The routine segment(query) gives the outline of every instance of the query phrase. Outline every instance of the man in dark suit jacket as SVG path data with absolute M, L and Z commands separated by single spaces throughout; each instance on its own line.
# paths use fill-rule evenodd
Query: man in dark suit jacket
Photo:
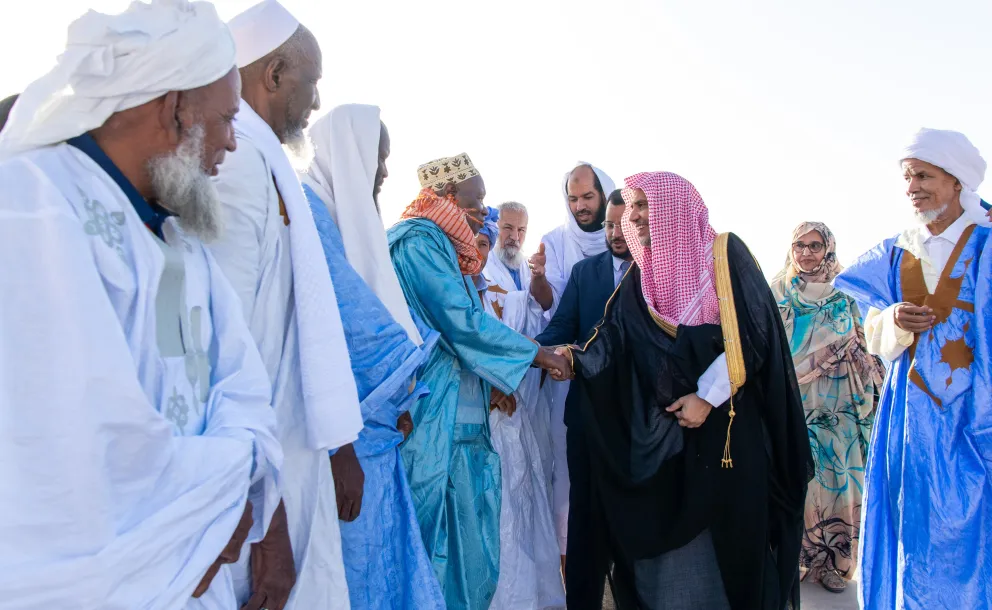
M 568 608 L 601 608 L 605 578 L 609 570 L 610 554 L 605 533 L 592 526 L 590 507 L 594 506 L 591 497 L 590 465 L 578 410 L 578 386 L 571 386 L 566 399 L 565 412 L 567 459 L 570 482 L 567 544 L 565 566 L 566 593 Z M 607 251 L 579 262 L 573 268 L 557 310 L 547 328 L 535 340 L 542 345 L 547 346 L 584 343 L 590 336 L 593 328 L 603 317 L 606 305 L 632 261 L 620 224 L 625 207 L 619 191 L 610 194 L 604 225 L 608 247 Z

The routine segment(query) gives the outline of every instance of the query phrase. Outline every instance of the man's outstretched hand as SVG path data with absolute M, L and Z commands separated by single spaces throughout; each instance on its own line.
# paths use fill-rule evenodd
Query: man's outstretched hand
M 359 517 L 361 510 L 364 487 L 364 473 L 356 455 L 352 443 L 338 449 L 330 459 L 335 488 L 339 517 L 342 521 L 351 522 Z

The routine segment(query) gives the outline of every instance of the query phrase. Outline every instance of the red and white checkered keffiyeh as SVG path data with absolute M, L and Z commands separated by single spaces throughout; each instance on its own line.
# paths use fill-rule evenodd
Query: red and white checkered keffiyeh
M 623 232 L 633 256 L 641 271 L 642 291 L 647 304 L 664 321 L 673 325 L 687 325 L 716 324 L 720 322 L 719 307 L 715 286 L 712 247 L 717 234 L 708 222 L 708 211 L 696 188 L 682 177 L 670 172 L 649 172 L 634 175 L 625 179 L 626 188 L 622 192 L 627 207 L 622 222 Z M 649 205 L 649 230 L 652 245 L 646 248 L 641 246 L 636 230 L 629 220 L 634 188 L 645 192 Z

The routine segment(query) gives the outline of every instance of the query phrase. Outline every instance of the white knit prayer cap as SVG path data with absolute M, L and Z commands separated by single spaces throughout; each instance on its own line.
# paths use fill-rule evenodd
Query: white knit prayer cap
M 296 31 L 300 25 L 299 21 L 284 7 L 276 0 L 263 0 L 231 19 L 228 23 L 235 41 L 237 67 L 243 68 L 264 57 L 284 44 Z

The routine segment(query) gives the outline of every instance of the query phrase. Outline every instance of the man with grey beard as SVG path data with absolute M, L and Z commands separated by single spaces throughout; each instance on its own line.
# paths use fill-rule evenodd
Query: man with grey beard
M 241 109 L 233 125 L 238 147 L 215 182 L 227 219 L 226 234 L 210 248 L 241 298 L 244 314 L 273 384 L 272 398 L 285 457 L 279 485 L 286 509 L 297 580 L 286 607 L 301 610 L 347 608 L 349 597 L 343 564 L 338 518 L 352 520 L 359 517 L 365 477 L 352 445 L 364 425 L 338 306 L 314 220 L 286 148 L 296 151 L 306 150 L 304 134 L 310 114 L 320 108 L 316 85 L 322 74 L 322 56 L 314 35 L 275 0 L 264 0 L 229 21 L 237 48 L 237 63 L 243 80 Z M 266 582 L 255 548 L 243 553 L 244 558 L 234 579 L 243 603 L 248 600 L 250 608 L 282 609 L 271 602 L 273 593 L 286 593 L 277 583 Z
M 25 88 L 0 136 L 0 247 L 8 264 L 0 267 L 0 337 L 0 448 L 0 478 L 13 483 L 0 491 L 0 595 L 6 608 L 238 608 L 229 571 L 243 543 L 261 540 L 265 526 L 278 531 L 278 493 L 272 484 L 282 460 L 265 368 L 241 314 L 240 301 L 203 245 L 222 231 L 216 192 L 209 178 L 236 145 L 230 124 L 239 108 L 240 83 L 233 40 L 210 3 L 152 0 L 113 16 L 90 11 L 69 27 L 67 47 L 53 70 Z
M 917 133 L 898 158 L 907 197 L 919 224 L 879 243 L 837 276 L 833 285 L 863 304 L 867 348 L 890 363 L 875 416 L 874 432 L 866 469 L 858 570 L 860 600 L 863 608 L 987 608 L 992 595 L 992 558 L 987 554 L 992 545 L 992 486 L 989 474 L 992 463 L 992 335 L 988 326 L 992 310 L 992 243 L 985 203 L 976 192 L 986 176 L 986 161 L 963 133 L 925 128 Z

